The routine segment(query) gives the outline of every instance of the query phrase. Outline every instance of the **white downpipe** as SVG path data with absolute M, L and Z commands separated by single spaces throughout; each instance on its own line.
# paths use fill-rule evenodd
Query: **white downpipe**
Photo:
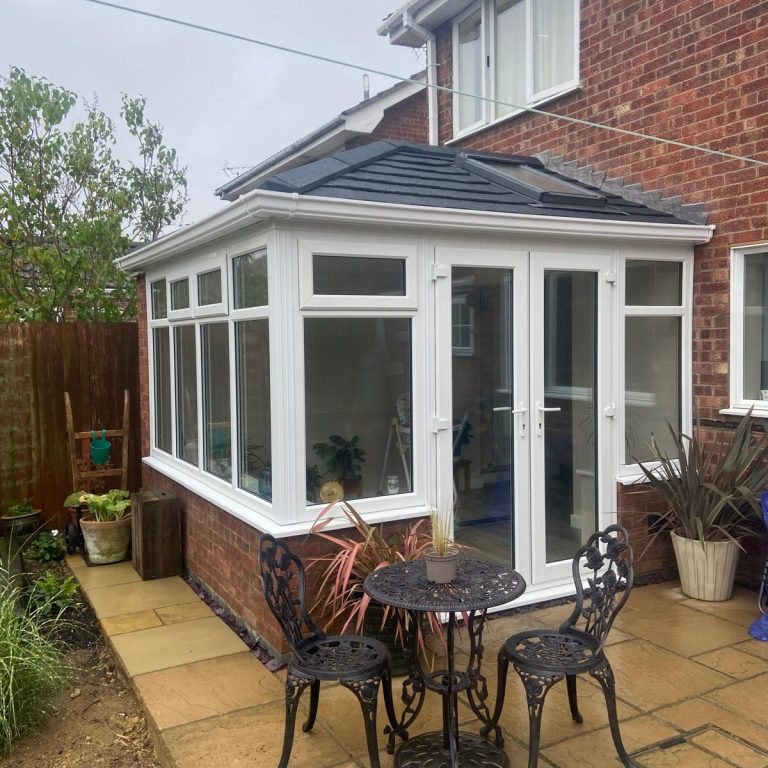
M 437 92 L 436 88 L 437 80 L 436 39 L 434 34 L 414 21 L 410 10 L 404 10 L 402 16 L 402 24 L 405 29 L 410 29 L 421 35 L 426 44 L 427 93 L 428 113 L 428 141 L 430 145 L 437 146 L 439 142 Z

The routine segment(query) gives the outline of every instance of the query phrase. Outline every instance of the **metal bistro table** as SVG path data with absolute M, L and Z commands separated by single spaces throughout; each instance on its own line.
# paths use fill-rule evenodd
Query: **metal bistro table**
M 406 611 L 410 621 L 405 621 L 401 611 L 395 613 L 406 636 L 405 651 L 410 671 L 403 684 L 402 700 L 405 706 L 398 725 L 389 732 L 388 752 L 393 753 L 396 734 L 407 739 L 407 730 L 418 716 L 427 689 L 439 693 L 443 700 L 443 730 L 419 735 L 401 745 L 395 757 L 395 765 L 401 768 L 436 768 L 466 766 L 508 766 L 500 729 L 493 724 L 486 700 L 488 696 L 487 683 L 481 671 L 483 650 L 482 636 L 487 610 L 518 598 L 525 591 L 526 583 L 520 574 L 499 564 L 478 560 L 461 558 L 459 562 L 457 578 L 451 583 L 438 584 L 427 581 L 424 560 L 394 564 L 377 570 L 365 579 L 364 588 L 370 599 Z M 418 639 L 419 614 L 424 612 L 448 613 L 447 636 L 447 669 L 425 672 L 419 660 Z M 483 732 L 495 731 L 495 744 L 480 735 L 458 731 L 457 695 L 460 691 L 466 691 L 470 706 L 484 726 Z M 454 639 L 457 613 L 466 615 L 470 649 L 466 670 L 455 670 Z

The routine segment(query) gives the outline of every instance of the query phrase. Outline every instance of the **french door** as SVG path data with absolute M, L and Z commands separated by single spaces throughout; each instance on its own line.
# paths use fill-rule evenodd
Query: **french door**
M 526 577 L 532 593 L 570 582 L 570 561 L 577 548 L 605 517 L 608 508 L 606 458 L 612 412 L 609 374 L 611 278 L 609 256 L 440 247 L 436 249 L 437 412 L 438 494 L 442 506 L 453 506 L 455 540 L 476 548 L 481 556 L 512 565 Z

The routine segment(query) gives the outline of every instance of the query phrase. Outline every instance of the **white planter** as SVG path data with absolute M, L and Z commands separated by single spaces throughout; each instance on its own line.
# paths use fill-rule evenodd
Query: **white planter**
M 449 583 L 456 579 L 459 553 L 458 549 L 453 547 L 449 547 L 445 555 L 441 555 L 433 548 L 426 549 L 424 553 L 424 558 L 426 562 L 426 576 L 428 581 L 435 583 Z
M 671 536 L 679 570 L 682 591 L 692 598 L 708 601 L 724 601 L 731 597 L 740 550 L 736 543 L 729 541 L 704 542 L 679 536 L 672 531 Z

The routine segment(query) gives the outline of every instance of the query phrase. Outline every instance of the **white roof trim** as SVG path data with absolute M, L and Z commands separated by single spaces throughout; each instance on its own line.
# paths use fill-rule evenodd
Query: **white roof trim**
M 305 221 L 399 226 L 433 230 L 536 234 L 575 237 L 588 237 L 701 244 L 710 241 L 714 232 L 714 226 L 708 225 L 649 223 L 479 211 L 331 198 L 261 190 L 257 190 L 235 202 L 227 208 L 155 241 L 119 259 L 118 263 L 128 271 L 141 271 L 148 266 L 176 256 L 259 222 L 294 219 Z
M 423 36 L 418 28 L 426 29 L 431 31 L 441 24 L 457 15 L 471 5 L 474 0 L 409 0 L 389 16 L 383 22 L 377 29 L 377 33 L 381 36 L 388 36 L 391 44 L 400 45 L 418 48 L 424 44 Z M 409 19 L 409 23 L 404 23 L 404 18 Z

